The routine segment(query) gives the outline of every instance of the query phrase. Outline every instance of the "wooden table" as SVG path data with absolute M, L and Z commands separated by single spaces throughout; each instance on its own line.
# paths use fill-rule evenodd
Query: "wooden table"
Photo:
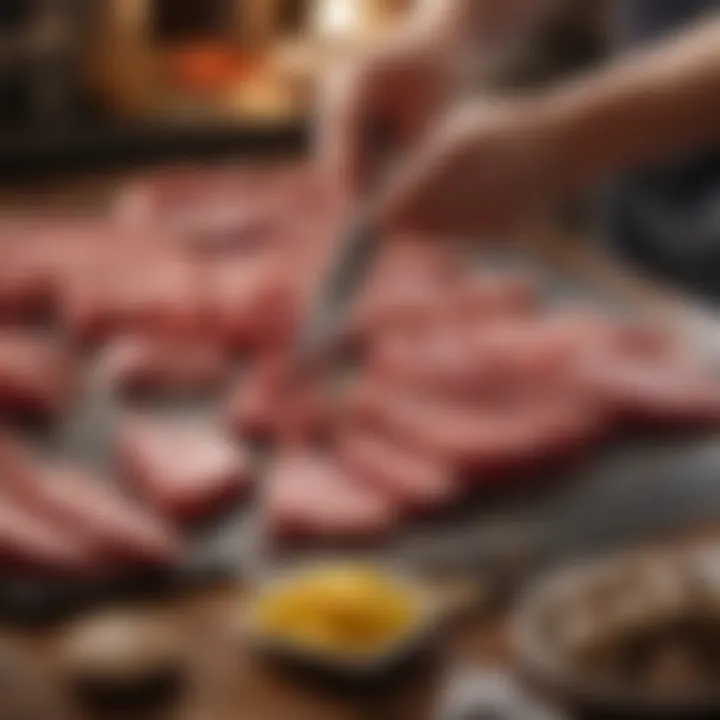
M 457 662 L 512 671 L 514 659 L 508 642 L 506 609 L 479 605 L 450 628 L 439 641 L 439 656 L 442 661 L 407 678 L 404 682 L 381 692 L 360 696 L 337 693 L 331 686 L 308 683 L 260 660 L 245 644 L 237 626 L 243 611 L 243 590 L 235 586 L 225 586 L 141 608 L 159 615 L 179 628 L 192 652 L 191 680 L 181 703 L 163 716 L 163 720 L 333 720 L 432 720 L 447 666 Z M 9 631 L 7 635 L 32 657 L 68 709 L 68 720 L 90 720 L 91 715 L 74 702 L 64 682 L 59 653 L 62 637 L 71 628 L 71 623 L 34 631 Z M 674 547 L 695 540 L 717 539 L 720 534 L 719 524 L 652 541 L 651 548 Z
M 178 598 L 164 606 L 148 606 L 148 611 L 157 613 L 181 629 L 193 651 L 191 679 L 182 703 L 166 715 L 167 720 L 183 719 L 226 720 L 245 718 L 256 720 L 408 720 L 430 720 L 445 662 L 420 670 L 395 687 L 362 696 L 333 691 L 331 686 L 309 683 L 285 673 L 260 659 L 245 646 L 236 626 L 242 611 L 242 592 L 232 588 L 220 588 L 190 597 Z M 504 645 L 503 616 L 479 611 L 446 634 L 441 643 L 443 657 L 477 662 L 503 662 L 507 655 Z M 72 622 L 55 627 L 32 631 L 16 630 L 8 633 L 23 651 L 28 651 L 53 689 L 58 692 L 71 720 L 91 717 L 73 698 L 64 681 L 59 651 L 64 634 L 70 631 Z

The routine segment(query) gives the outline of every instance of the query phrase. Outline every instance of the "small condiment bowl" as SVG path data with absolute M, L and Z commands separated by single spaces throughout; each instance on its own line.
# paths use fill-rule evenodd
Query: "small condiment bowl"
M 659 693 L 641 685 L 619 679 L 616 673 L 607 674 L 578 659 L 578 651 L 612 652 L 614 638 L 626 643 L 634 631 L 675 626 L 686 618 L 709 617 L 693 573 L 686 553 L 668 552 L 646 552 L 629 554 L 563 569 L 540 579 L 521 599 L 512 616 L 511 639 L 520 672 L 531 685 L 577 718 L 628 718 L 693 720 L 720 716 L 720 687 L 699 692 Z M 713 614 L 711 620 L 720 626 L 720 617 Z
M 260 599 L 287 590 L 291 591 L 295 583 L 310 571 L 322 570 L 327 566 L 319 565 L 287 571 L 261 583 L 255 593 L 243 626 L 244 634 L 251 647 L 263 657 L 291 671 L 298 671 L 307 676 L 330 681 L 337 687 L 351 687 L 393 680 L 413 668 L 421 666 L 430 658 L 443 617 L 440 606 L 424 583 L 405 574 L 382 567 L 374 567 L 403 593 L 413 608 L 415 616 L 400 634 L 366 650 L 351 650 L 314 644 L 274 632 L 260 625 L 257 609 Z M 334 563 L 327 568 L 336 568 L 338 564 Z

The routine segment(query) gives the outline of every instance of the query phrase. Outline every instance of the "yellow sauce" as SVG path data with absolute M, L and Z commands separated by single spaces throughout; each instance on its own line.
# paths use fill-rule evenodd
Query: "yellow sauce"
M 373 567 L 346 565 L 333 565 L 307 571 L 261 594 L 255 605 L 253 620 L 260 631 L 268 636 L 316 649 L 344 653 L 365 653 L 378 651 L 405 637 L 414 629 L 419 618 L 420 610 L 418 598 L 406 585 L 396 578 Z

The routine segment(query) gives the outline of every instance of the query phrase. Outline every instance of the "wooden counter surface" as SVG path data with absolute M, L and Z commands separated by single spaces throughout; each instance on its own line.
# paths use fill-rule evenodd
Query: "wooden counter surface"
M 192 653 L 191 679 L 181 702 L 162 716 L 162 720 L 379 720 L 433 720 L 445 670 L 453 663 L 512 670 L 512 653 L 508 645 L 504 610 L 480 606 L 448 630 L 439 644 L 440 663 L 407 678 L 403 683 L 381 692 L 353 696 L 340 694 L 327 685 L 312 684 L 286 674 L 258 658 L 244 643 L 236 627 L 243 611 L 243 593 L 240 588 L 228 586 L 172 600 L 161 605 L 145 606 L 141 611 L 151 611 L 180 628 Z M 32 631 L 8 631 L 8 636 L 40 666 L 44 678 L 61 699 L 61 708 L 67 708 L 67 715 L 54 715 L 51 720 L 90 720 L 91 716 L 75 703 L 63 678 L 63 669 L 59 651 L 62 639 L 73 623 Z M 720 534 L 720 524 L 652 542 L 652 547 L 674 546 L 698 539 L 717 539 Z M 2 701 L 0 697 L 0 716 L 5 720 L 16 720 L 2 714 Z

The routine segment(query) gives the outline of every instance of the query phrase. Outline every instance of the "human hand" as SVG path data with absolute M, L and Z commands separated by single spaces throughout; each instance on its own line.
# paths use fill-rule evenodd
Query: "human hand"
M 389 44 L 369 52 L 349 66 L 336 69 L 328 74 L 322 94 L 317 138 L 320 161 L 323 168 L 340 188 L 351 196 L 361 193 L 371 180 L 377 153 L 373 145 L 373 133 L 382 132 L 383 141 L 390 141 L 390 151 L 399 153 L 416 142 L 439 111 L 451 90 L 450 52 L 441 35 L 413 32 L 392 40 Z
M 417 152 L 412 155 L 391 181 L 380 205 L 381 224 L 387 228 L 426 232 L 443 236 L 471 236 L 509 233 L 521 227 L 549 206 L 561 191 L 559 160 L 562 154 L 553 124 L 532 101 L 498 100 L 471 103 L 457 109 L 437 123 Z

